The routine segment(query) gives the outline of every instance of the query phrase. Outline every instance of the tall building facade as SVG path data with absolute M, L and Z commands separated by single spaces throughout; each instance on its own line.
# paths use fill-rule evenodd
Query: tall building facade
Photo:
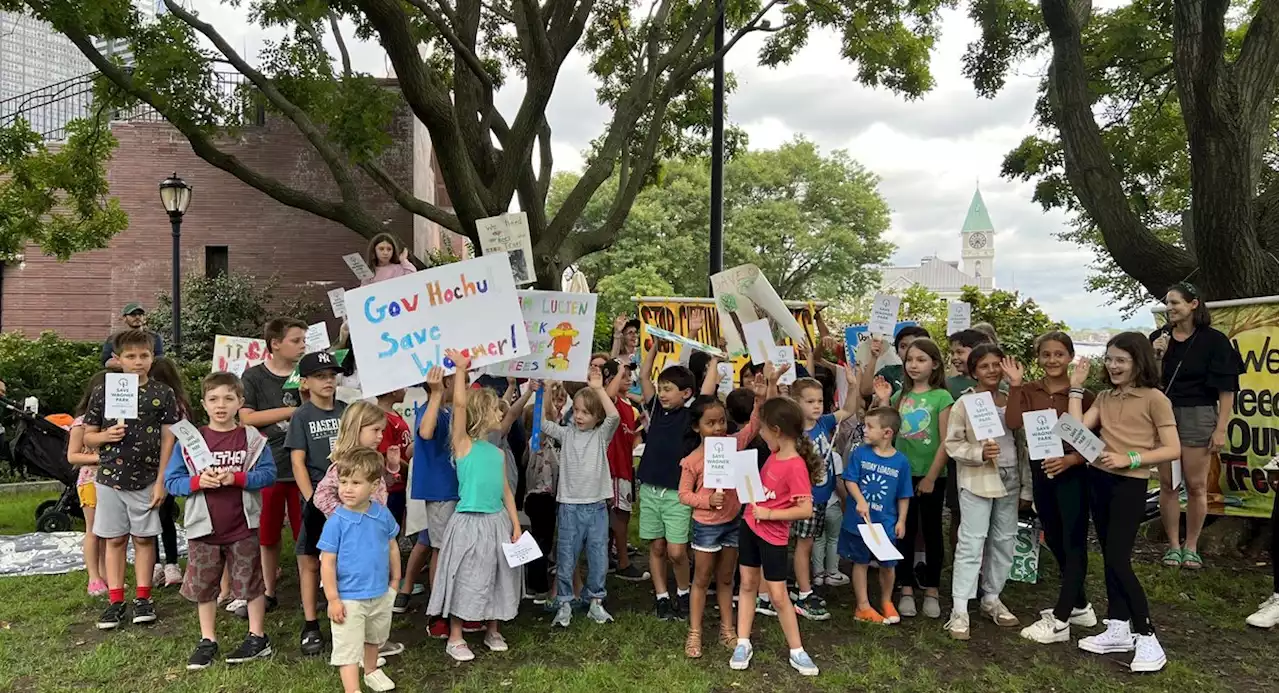
M 95 39 L 95 46 L 100 53 L 109 58 L 118 58 L 124 65 L 132 65 L 134 58 L 132 50 L 126 41 L 115 39 Z M 133 7 L 140 13 L 144 22 L 153 20 L 167 11 L 163 0 L 132 0 Z M 185 6 L 185 1 L 178 4 Z
M 976 188 L 960 232 L 961 261 L 944 260 L 935 255 L 922 258 L 919 265 L 881 268 L 881 290 L 900 293 L 917 284 L 947 299 L 959 298 L 965 286 L 975 286 L 986 294 L 994 288 L 995 231 L 980 191 Z
M 34 131 L 43 134 L 60 130 L 70 118 L 83 116 L 79 108 L 68 109 L 65 94 L 56 94 L 57 89 L 50 90 L 48 94 L 32 94 L 46 87 L 63 82 L 93 71 L 91 64 L 69 39 L 57 32 L 48 24 L 23 14 L 0 12 L 0 118 L 21 110 Z M 41 100 L 58 101 L 58 107 L 41 108 Z M 28 100 L 17 98 L 31 94 Z

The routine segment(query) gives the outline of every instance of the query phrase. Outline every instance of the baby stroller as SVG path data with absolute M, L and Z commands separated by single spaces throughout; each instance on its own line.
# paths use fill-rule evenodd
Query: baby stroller
M 59 499 L 42 502 L 36 510 L 36 525 L 39 532 L 70 531 L 73 517 L 83 518 L 76 486 L 78 470 L 67 461 L 68 432 L 58 425 L 27 411 L 16 402 L 0 397 L 0 414 L 13 427 L 4 429 L 3 442 L 0 446 L 0 458 L 7 460 L 15 470 L 57 481 L 64 485 Z

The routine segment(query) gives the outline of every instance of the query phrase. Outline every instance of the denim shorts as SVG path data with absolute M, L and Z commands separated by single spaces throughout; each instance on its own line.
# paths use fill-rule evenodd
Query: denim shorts
M 697 551 L 712 553 L 718 552 L 725 548 L 738 549 L 739 539 L 739 522 L 737 518 L 721 524 L 703 524 L 696 520 L 692 520 L 692 531 L 691 548 Z

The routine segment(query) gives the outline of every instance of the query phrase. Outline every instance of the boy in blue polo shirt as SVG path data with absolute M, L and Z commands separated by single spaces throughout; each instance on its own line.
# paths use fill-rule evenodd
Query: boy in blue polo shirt
M 364 685 L 375 691 L 391 691 L 396 686 L 379 667 L 379 646 L 389 638 L 395 589 L 400 577 L 400 556 L 397 541 L 399 526 L 387 507 L 370 500 L 375 485 L 383 474 L 384 462 L 380 453 L 370 448 L 358 448 L 332 460 L 338 471 L 340 506 L 326 523 L 317 545 L 321 553 L 321 573 L 327 600 L 332 633 L 331 665 L 339 667 L 345 692 L 361 692 L 360 666 L 364 667 Z

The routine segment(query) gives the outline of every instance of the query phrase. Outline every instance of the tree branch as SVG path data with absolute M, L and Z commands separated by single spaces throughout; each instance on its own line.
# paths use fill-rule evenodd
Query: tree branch
M 494 90 L 494 85 L 491 77 L 485 70 L 483 64 L 474 50 L 463 43 L 450 25 L 450 21 L 456 21 L 456 13 L 450 12 L 450 17 L 446 18 L 426 0 L 406 0 L 412 5 L 421 11 L 446 40 L 452 48 L 456 56 L 460 58 L 477 80 L 487 89 Z
M 360 164 L 361 169 L 405 209 L 416 215 L 421 216 L 453 232 L 470 236 L 463 228 L 457 216 L 448 212 L 415 196 L 402 186 L 377 162 L 369 161 Z
M 334 11 L 330 10 L 328 14 L 329 23 L 340 53 L 344 76 L 349 77 L 353 75 L 350 55 L 341 32 L 338 21 L 338 16 Z
M 1277 24 L 1277 2 L 1268 1 L 1258 2 L 1258 10 L 1250 24 L 1234 67 L 1236 81 L 1241 90 L 1243 110 L 1251 113 L 1262 109 L 1269 114 L 1275 97 L 1278 72 L 1280 65 L 1276 58 L 1280 43 Z

